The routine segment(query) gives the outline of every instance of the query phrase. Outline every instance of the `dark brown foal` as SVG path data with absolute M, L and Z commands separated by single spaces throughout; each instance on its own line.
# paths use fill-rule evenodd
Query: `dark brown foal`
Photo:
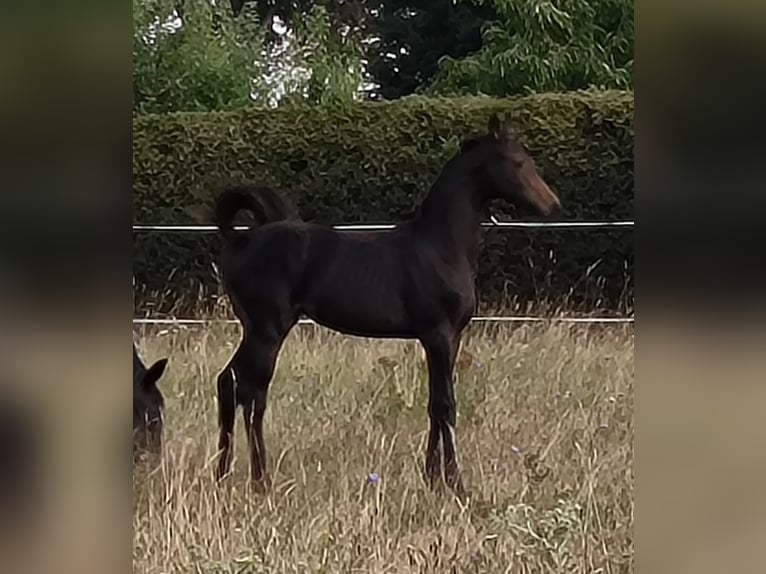
M 213 215 L 225 241 L 221 264 L 225 288 L 244 330 L 243 341 L 218 379 L 220 431 L 217 477 L 222 478 L 230 468 L 236 406 L 242 405 L 249 446 L 252 479 L 260 484 L 266 480 L 266 450 L 263 438 L 263 422 L 269 386 L 282 343 L 300 316 L 305 315 L 324 326 L 343 333 L 367 337 L 418 339 L 425 349 L 429 375 L 429 429 L 425 467 L 427 481 L 434 486 L 442 475 L 447 485 L 461 493 L 463 489 L 455 442 L 456 410 L 453 373 L 461 336 L 476 309 L 475 278 L 478 259 L 481 216 L 489 201 L 500 198 L 529 207 L 547 217 L 560 211 L 560 202 L 540 176 L 534 164 L 510 128 L 493 115 L 486 135 L 464 142 L 459 153 L 448 162 L 414 217 L 388 232 L 342 232 L 305 222 L 295 217 L 279 195 L 269 188 L 239 187 L 226 190 L 215 198 Z M 241 211 L 251 212 L 256 224 L 242 234 L 233 229 L 233 219 Z

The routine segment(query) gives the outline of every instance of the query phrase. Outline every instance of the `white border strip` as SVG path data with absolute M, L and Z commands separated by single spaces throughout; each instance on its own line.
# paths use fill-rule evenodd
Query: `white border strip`
M 481 316 L 470 319 L 472 323 L 512 323 L 535 322 L 554 322 L 578 324 L 623 324 L 634 323 L 634 317 L 562 317 L 558 318 L 552 317 L 518 316 L 502 317 Z M 140 318 L 132 320 L 134 325 L 201 325 L 224 324 L 238 324 L 239 321 L 232 319 L 165 319 Z M 318 325 L 315 321 L 308 319 L 300 319 L 297 324 L 306 325 Z
M 482 222 L 482 227 L 489 228 L 512 229 L 545 228 L 572 229 L 589 229 L 619 227 L 626 228 L 634 228 L 634 221 L 599 221 L 537 222 L 524 222 L 520 221 L 506 222 L 498 221 L 494 219 L 489 222 Z M 140 224 L 131 226 L 134 232 L 165 232 L 188 233 L 213 233 L 219 231 L 215 225 L 144 225 Z M 335 230 L 352 231 L 390 230 L 395 228 L 398 224 L 340 224 L 332 226 Z M 248 230 L 248 226 L 234 226 L 235 230 Z

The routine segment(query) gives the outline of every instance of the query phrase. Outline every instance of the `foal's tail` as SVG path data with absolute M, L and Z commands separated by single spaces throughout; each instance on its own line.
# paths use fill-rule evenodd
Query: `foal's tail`
M 232 244 L 235 237 L 233 223 L 235 216 L 241 211 L 247 211 L 251 213 L 255 221 L 255 226 L 293 218 L 293 211 L 285 200 L 276 191 L 267 187 L 242 185 L 225 189 L 218 194 L 213 201 L 212 210 L 213 219 L 227 243 Z

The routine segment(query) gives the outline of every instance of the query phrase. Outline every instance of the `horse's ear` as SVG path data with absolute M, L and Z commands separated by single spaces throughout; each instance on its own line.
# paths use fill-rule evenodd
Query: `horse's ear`
M 504 123 L 500 118 L 497 113 L 493 113 L 489 119 L 488 128 L 489 134 L 493 136 L 495 139 L 499 139 L 503 133 L 504 129 Z
M 164 372 L 167 365 L 168 359 L 165 358 L 157 361 L 147 370 L 142 379 L 141 382 L 142 387 L 146 390 L 156 387 L 156 384 Z
M 511 121 L 511 113 L 506 110 L 503 121 L 503 128 L 504 134 L 511 136 L 515 136 L 515 131 L 513 128 Z

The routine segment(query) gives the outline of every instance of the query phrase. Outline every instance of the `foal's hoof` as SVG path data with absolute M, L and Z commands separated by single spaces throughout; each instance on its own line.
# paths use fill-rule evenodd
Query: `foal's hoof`
M 425 468 L 422 476 L 424 481 L 430 490 L 436 490 L 442 483 L 440 468 L 432 469 L 434 468 Z
M 449 472 L 445 471 L 445 482 L 448 487 L 452 490 L 459 499 L 463 500 L 466 496 L 466 492 L 463 483 L 462 478 L 459 471 L 455 471 Z
M 228 464 L 218 463 L 216 467 L 214 474 L 215 482 L 220 483 L 221 482 L 230 475 L 230 467 Z
M 448 485 L 457 497 L 459 499 L 462 501 L 467 498 L 467 494 L 463 484 L 462 480 L 458 480 L 454 485 Z
M 441 482 L 442 467 L 441 458 L 437 454 L 435 455 L 427 456 L 423 470 L 423 479 L 431 490 L 435 490 Z

